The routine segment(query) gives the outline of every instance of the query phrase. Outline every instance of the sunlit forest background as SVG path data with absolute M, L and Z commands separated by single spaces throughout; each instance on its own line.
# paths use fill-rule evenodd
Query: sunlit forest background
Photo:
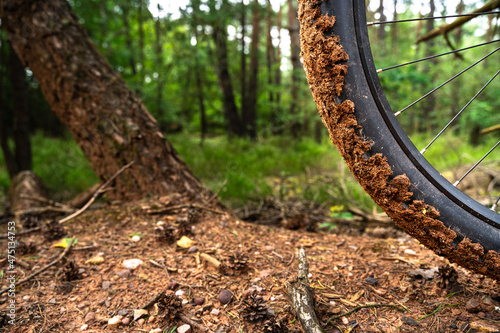
M 369 210 L 372 204 L 347 176 L 342 162 L 330 144 L 310 93 L 300 59 L 299 32 L 295 2 L 282 0 L 196 0 L 174 1 L 122 0 L 68 0 L 100 51 L 140 97 L 182 157 L 204 184 L 215 191 L 228 179 L 220 196 L 232 205 L 241 205 L 249 200 L 263 200 L 266 196 L 299 197 L 305 200 L 328 201 L 333 207 L 354 203 Z M 18 68 L 4 32 L 2 30 L 0 57 L 0 133 L 3 153 L 0 157 L 0 189 L 5 195 L 10 182 L 7 164 L 9 152 L 16 149 L 16 129 L 23 124 L 13 124 L 14 114 L 24 108 L 23 123 L 28 124 L 33 168 L 62 201 L 94 184 L 97 179 L 65 128 L 52 113 L 29 69 Z M 499 18 L 497 14 L 482 16 L 451 31 L 448 35 L 417 43 L 418 38 L 440 25 L 451 22 L 453 18 L 395 24 L 374 25 L 370 31 L 376 66 L 382 68 L 475 44 L 499 40 Z M 487 132 L 500 123 L 500 83 L 497 78 L 452 125 L 445 135 L 443 144 L 429 151 L 428 156 L 444 172 L 476 160 L 498 140 L 500 131 Z M 493 55 L 400 116 L 399 120 L 420 149 L 479 91 L 498 70 L 498 54 Z M 382 72 L 380 78 L 394 111 L 400 110 L 497 47 L 494 42 L 465 52 Z M 471 12 L 488 1 L 444 0 L 367 0 L 367 21 L 383 21 Z M 500 160 L 498 152 L 491 159 Z

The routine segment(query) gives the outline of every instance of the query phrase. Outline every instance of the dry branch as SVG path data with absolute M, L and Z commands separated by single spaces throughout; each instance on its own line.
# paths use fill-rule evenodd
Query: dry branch
M 60 256 L 56 259 L 41 269 L 30 275 L 24 279 L 15 284 L 14 288 L 8 287 L 0 291 L 0 295 L 12 289 L 27 282 L 34 277 L 45 271 L 49 268 L 55 265 L 65 257 L 69 252 L 72 247 L 76 237 L 73 237 L 69 243 L 69 244 Z
M 322 333 L 321 327 L 315 311 L 315 301 L 312 288 L 311 290 L 308 280 L 309 269 L 305 252 L 302 247 L 299 251 L 299 257 L 298 259 L 299 263 L 297 280 L 292 283 L 288 281 L 286 282 L 288 298 L 289 298 L 293 310 L 301 323 L 303 328 L 306 333 Z
M 59 221 L 60 224 L 64 223 L 74 218 L 82 213 L 89 208 L 91 204 L 96 200 L 98 196 L 105 192 L 106 187 L 119 175 L 128 168 L 135 162 L 133 160 L 126 165 L 121 168 L 111 177 L 104 183 L 100 186 L 90 199 L 83 207 L 72 214 L 60 220 Z
M 442 34 L 446 35 L 447 34 L 454 29 L 464 24 L 472 19 L 478 15 L 472 15 L 470 16 L 463 16 L 458 18 L 449 24 L 445 24 L 439 27 L 432 30 L 423 36 L 417 39 L 416 44 L 423 42 L 434 38 Z M 478 14 L 491 11 L 496 8 L 500 7 L 500 0 L 492 0 L 483 6 L 471 12 L 471 14 Z

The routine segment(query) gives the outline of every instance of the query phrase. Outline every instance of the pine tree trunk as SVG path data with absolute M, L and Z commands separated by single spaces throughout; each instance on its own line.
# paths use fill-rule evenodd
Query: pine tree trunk
M 247 98 L 247 67 L 246 44 L 245 40 L 246 34 L 246 6 L 243 0 L 240 3 L 241 8 L 240 19 L 241 30 L 240 49 L 240 85 L 241 105 L 240 109 L 242 117 L 242 130 L 246 132 L 246 126 L 247 106 L 248 99 Z
M 12 94 L 14 110 L 13 133 L 13 137 L 15 145 L 15 150 L 16 174 L 21 171 L 32 169 L 32 161 L 30 135 L 29 125 L 30 119 L 30 112 L 28 102 L 28 91 L 25 68 L 18 57 L 14 50 L 11 50 L 9 57 L 12 90 Z
M 258 0 L 254 0 L 253 8 L 252 27 L 252 39 L 250 53 L 250 61 L 249 70 L 250 74 L 248 84 L 247 112 L 244 122 L 247 130 L 246 131 L 249 137 L 254 140 L 257 138 L 257 104 L 258 72 L 259 69 L 258 64 L 258 54 L 260 31 L 260 6 Z
M 292 69 L 291 99 L 290 112 L 292 119 L 290 127 L 292 136 L 294 137 L 298 137 L 301 127 L 298 115 L 298 107 L 297 102 L 299 97 L 300 79 L 302 72 L 302 66 L 300 60 L 300 39 L 299 34 L 300 30 L 299 23 L 297 16 L 297 10 L 294 5 L 294 0 L 288 0 L 288 27 L 290 36 L 290 40 Z
M 1 18 L 14 48 L 24 64 L 31 69 L 53 111 L 69 129 L 91 164 L 94 170 L 102 180 L 108 179 L 131 160 L 136 162 L 115 180 L 114 191 L 107 193 L 112 197 L 126 199 L 143 197 L 148 194 L 163 195 L 175 192 L 198 197 L 203 188 L 159 130 L 158 124 L 148 112 L 139 98 L 129 89 L 124 81 L 111 67 L 93 43 L 68 4 L 65 0 L 42 1 L 4 0 L 0 7 Z

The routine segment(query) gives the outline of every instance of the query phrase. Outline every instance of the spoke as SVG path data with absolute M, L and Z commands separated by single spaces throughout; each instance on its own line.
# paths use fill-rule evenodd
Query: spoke
M 395 113 L 395 116 L 398 116 L 406 110 L 408 109 L 419 102 L 433 93 L 459 76 L 484 60 L 499 50 L 500 50 L 500 48 L 496 49 L 485 56 L 468 67 L 460 72 L 429 92 L 401 110 Z
M 496 77 L 500 72 L 500 70 L 496 72 L 496 73 L 469 101 L 449 122 L 448 123 L 436 136 L 421 152 L 421 154 L 424 154 L 429 147 L 438 139 L 445 130 L 449 128 L 449 127 L 472 102 L 479 96 L 482 92 Z
M 495 211 L 500 201 L 500 195 L 492 206 L 491 209 L 491 210 Z
M 483 15 L 487 15 L 500 14 L 500 11 L 491 11 L 489 12 L 472 13 L 468 14 L 462 14 L 443 16 L 426 17 L 409 19 L 397 20 L 382 21 L 374 22 L 367 22 L 367 26 L 368 26 L 397 23 L 406 22 L 418 21 L 427 20 L 431 20 L 447 18 L 464 17 L 470 16 L 474 17 Z
M 477 162 L 458 180 L 453 184 L 455 187 L 471 172 L 494 150 L 500 143 L 500 141 L 499 141 Z
M 398 68 L 404 66 L 428 60 L 447 55 L 456 53 L 470 49 L 477 47 L 483 46 L 488 44 L 495 43 L 500 41 L 500 39 L 496 39 L 496 40 L 491 41 L 459 49 L 440 54 L 426 57 L 397 65 L 392 66 L 382 69 L 378 69 L 377 72 L 378 73 L 392 69 Z

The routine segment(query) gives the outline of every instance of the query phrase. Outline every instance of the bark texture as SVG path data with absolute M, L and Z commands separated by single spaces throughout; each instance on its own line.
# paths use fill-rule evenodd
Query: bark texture
M 163 195 L 173 192 L 188 193 L 197 197 L 203 188 L 160 131 L 157 123 L 144 106 L 141 100 L 129 89 L 124 81 L 111 67 L 92 41 L 67 2 L 63 0 L 44 1 L 40 0 L 3 0 L 0 9 L 2 23 L 7 31 L 12 44 L 23 63 L 31 69 L 53 111 L 69 129 L 86 156 L 90 161 L 94 170 L 102 180 L 108 179 L 127 163 L 134 160 L 134 165 L 116 179 L 114 185 L 115 191 L 108 193 L 116 198 L 127 199 L 134 199 L 148 194 Z

